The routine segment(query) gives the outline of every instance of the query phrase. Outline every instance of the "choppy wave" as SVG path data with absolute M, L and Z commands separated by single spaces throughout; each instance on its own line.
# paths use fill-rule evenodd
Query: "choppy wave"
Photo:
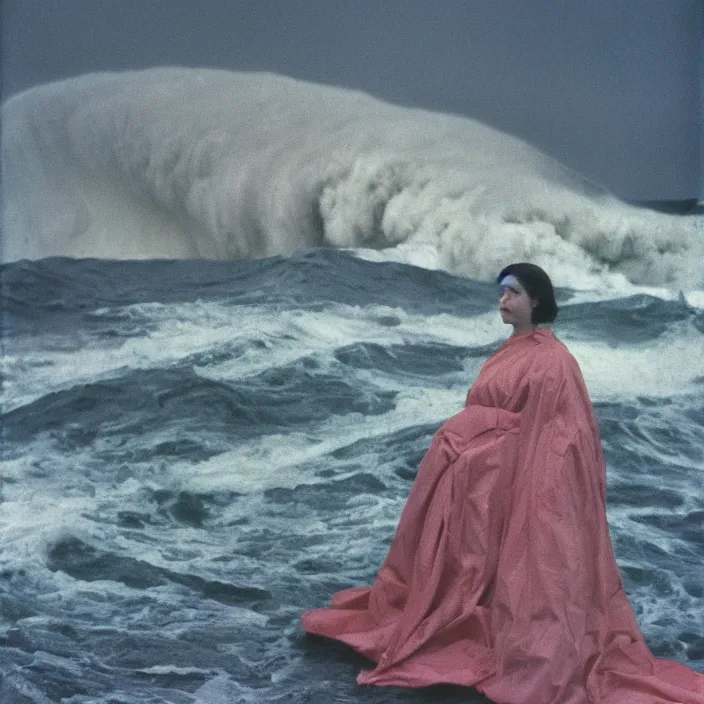
M 75 704 L 360 702 L 379 704 L 487 702 L 472 690 L 358 688 L 354 676 L 369 664 L 340 646 L 302 636 L 300 613 L 326 603 L 339 589 L 371 583 L 387 551 L 419 464 L 436 428 L 459 409 L 484 360 L 508 334 L 497 313 L 495 285 L 396 263 L 374 263 L 335 249 L 316 249 L 285 257 L 233 261 L 103 261 L 48 258 L 0 265 L 4 307 L 0 476 L 0 702 L 60 702 Z M 704 672 L 704 307 L 684 297 L 559 290 L 556 330 L 582 367 L 599 422 L 608 472 L 608 516 L 617 559 L 641 629 L 653 652 Z
M 699 263 L 704 253 L 703 218 L 666 215 L 625 204 L 522 141 L 469 119 L 391 105 L 359 92 L 301 82 L 278 75 L 197 69 L 163 68 L 137 72 L 92 74 L 31 89 L 12 98 L 3 107 L 3 261 L 52 256 L 115 258 L 252 258 L 323 246 L 385 250 L 379 256 L 487 280 L 507 261 L 529 259 L 543 265 L 557 282 L 575 287 L 603 279 L 701 289 L 704 277 Z

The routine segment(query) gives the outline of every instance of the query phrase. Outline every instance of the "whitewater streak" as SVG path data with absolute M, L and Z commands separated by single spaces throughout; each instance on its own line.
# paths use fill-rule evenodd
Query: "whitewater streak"
M 487 280 L 507 261 L 529 259 L 545 266 L 558 283 L 576 286 L 586 277 L 691 288 L 704 286 L 702 218 L 667 216 L 627 205 L 520 140 L 466 118 L 390 105 L 360 92 L 306 83 L 278 75 L 199 69 L 163 68 L 134 72 L 92 74 L 34 88 L 9 99 L 2 107 L 3 261 L 52 256 L 116 258 L 233 258 L 270 256 L 318 246 L 385 250 L 389 257 Z

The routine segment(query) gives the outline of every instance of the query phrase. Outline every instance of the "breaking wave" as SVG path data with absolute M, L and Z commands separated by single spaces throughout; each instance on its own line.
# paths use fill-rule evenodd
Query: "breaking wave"
M 626 204 L 522 141 L 467 118 L 390 105 L 361 92 L 306 83 L 278 75 L 201 69 L 161 68 L 136 72 L 91 74 L 33 88 L 10 99 L 3 105 L 3 261 L 57 256 L 132 259 L 167 258 L 249 258 L 291 253 L 305 248 L 327 246 L 364 250 L 361 256 L 393 259 L 487 280 L 508 261 L 529 259 L 544 266 L 558 284 L 577 286 L 597 280 L 692 288 L 704 286 L 702 218 L 666 215 Z

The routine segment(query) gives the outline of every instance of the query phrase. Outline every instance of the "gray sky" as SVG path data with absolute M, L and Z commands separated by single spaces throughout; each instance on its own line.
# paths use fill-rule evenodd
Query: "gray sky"
M 2 71 L 3 98 L 35 84 L 97 70 L 118 70 L 163 65 L 218 67 L 240 70 L 270 70 L 303 79 L 361 89 L 393 102 L 468 115 L 523 138 L 621 196 L 632 200 L 703 198 L 704 4 L 699 0 L 318 0 L 61 0 L 2 0 Z

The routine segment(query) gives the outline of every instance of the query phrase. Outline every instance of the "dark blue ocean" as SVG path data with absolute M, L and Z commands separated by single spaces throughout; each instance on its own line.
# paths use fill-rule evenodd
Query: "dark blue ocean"
M 246 261 L 120 261 L 54 258 L 8 263 L 0 269 L 3 356 L 2 437 L 0 512 L 0 701 L 4 704 L 235 704 L 257 702 L 486 702 L 470 690 L 440 687 L 417 691 L 357 687 L 354 676 L 368 663 L 345 648 L 302 634 L 300 612 L 326 604 L 336 590 L 370 583 L 387 550 L 418 465 L 435 430 L 460 407 L 484 360 L 510 332 L 500 321 L 494 285 L 399 263 L 367 261 L 346 250 L 312 249 L 295 255 Z M 704 673 L 704 308 L 691 297 L 638 292 L 587 293 L 560 288 L 556 333 L 579 360 L 599 419 L 608 469 L 608 514 L 617 558 L 641 628 L 654 652 Z

